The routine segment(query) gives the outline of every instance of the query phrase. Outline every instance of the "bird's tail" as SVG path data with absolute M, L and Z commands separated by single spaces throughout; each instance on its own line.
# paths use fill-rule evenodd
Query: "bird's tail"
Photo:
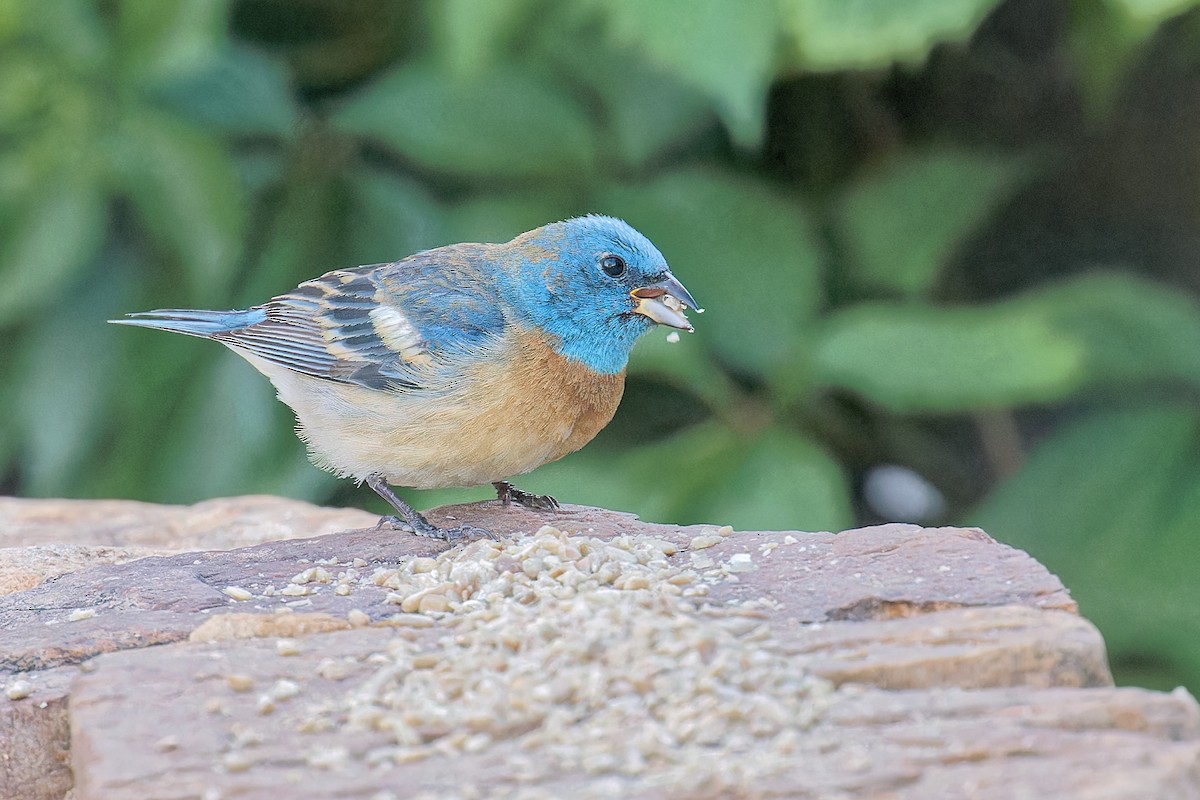
M 266 312 L 262 309 L 220 311 L 181 309 L 165 309 L 128 314 L 124 319 L 109 320 L 110 323 L 158 329 L 206 338 L 210 338 L 215 335 L 240 329 L 265 320 Z

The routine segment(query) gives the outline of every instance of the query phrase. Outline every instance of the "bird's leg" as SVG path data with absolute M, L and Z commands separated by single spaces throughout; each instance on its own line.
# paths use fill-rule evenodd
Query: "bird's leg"
M 432 524 L 422 515 L 398 497 L 379 473 L 373 473 L 365 479 L 366 484 L 398 512 L 399 516 L 384 516 L 378 525 L 391 524 L 398 527 L 406 523 L 418 535 L 450 542 L 460 539 L 489 537 L 494 540 L 497 538 L 491 531 L 473 526 L 465 525 L 452 528 L 441 528 Z
M 526 492 L 517 488 L 507 481 L 497 481 L 492 484 L 496 490 L 498 499 L 504 505 L 514 502 L 524 507 L 536 510 L 556 510 L 561 506 L 554 497 L 547 495 L 538 495 Z

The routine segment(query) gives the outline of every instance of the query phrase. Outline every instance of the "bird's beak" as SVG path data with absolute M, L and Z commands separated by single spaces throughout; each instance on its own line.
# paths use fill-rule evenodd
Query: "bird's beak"
M 664 280 L 631 290 L 630 295 L 636 303 L 634 313 L 642 314 L 657 323 L 690 332 L 695 331 L 683 312 L 687 307 L 699 313 L 703 312 L 689 292 L 674 276 L 669 275 Z

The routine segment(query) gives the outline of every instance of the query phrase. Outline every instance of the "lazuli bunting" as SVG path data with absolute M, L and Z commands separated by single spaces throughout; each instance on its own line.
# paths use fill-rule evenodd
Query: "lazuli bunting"
M 297 429 L 316 465 L 369 486 L 399 512 L 385 521 L 407 524 L 420 534 L 449 540 L 487 532 L 468 527 L 439 529 L 394 494 L 389 484 L 421 489 L 493 483 L 499 499 L 537 508 L 555 508 L 555 500 L 517 490 L 507 480 L 581 448 L 611 420 L 622 396 L 627 359 L 636 340 L 657 324 L 692 331 L 684 310 L 698 307 L 654 245 L 626 223 L 610 217 L 592 215 L 543 226 L 503 244 L 457 244 L 422 252 L 396 262 L 332 271 L 247 311 L 156 310 L 112 322 L 159 329 L 218 340 L 270 378 L 280 398 L 298 417 Z

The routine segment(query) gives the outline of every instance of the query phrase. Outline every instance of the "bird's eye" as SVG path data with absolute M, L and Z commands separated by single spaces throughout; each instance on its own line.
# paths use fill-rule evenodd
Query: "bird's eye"
M 621 257 L 614 255 L 606 255 L 599 262 L 602 270 L 611 277 L 616 278 L 621 276 L 625 273 L 627 268 L 626 263 Z

